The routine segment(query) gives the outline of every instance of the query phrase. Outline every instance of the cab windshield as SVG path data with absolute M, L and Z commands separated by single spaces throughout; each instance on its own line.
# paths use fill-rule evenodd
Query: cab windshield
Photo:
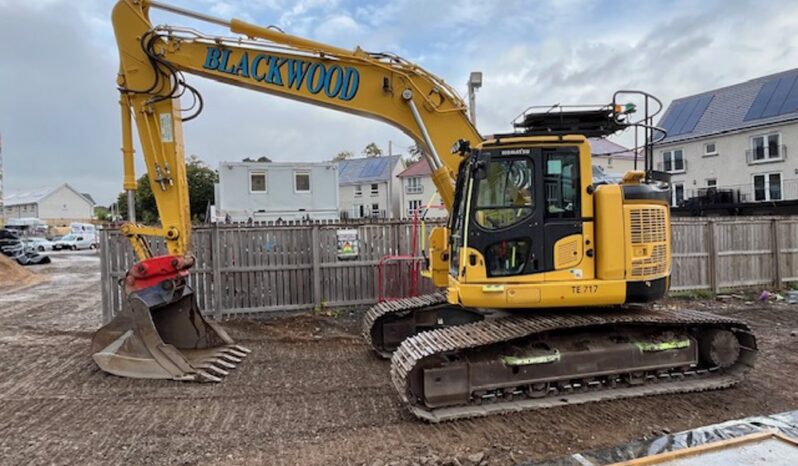
M 475 221 L 480 227 L 490 230 L 502 229 L 514 224 L 531 215 L 535 206 L 533 182 L 534 178 L 534 167 L 532 161 L 527 158 L 504 159 L 494 158 L 487 165 L 483 179 L 478 181 L 475 214 Z

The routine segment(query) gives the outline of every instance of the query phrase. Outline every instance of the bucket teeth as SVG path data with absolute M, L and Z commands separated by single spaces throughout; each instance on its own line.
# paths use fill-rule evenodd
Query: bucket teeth
M 251 350 L 247 348 L 240 345 L 233 345 L 229 347 L 240 352 L 247 354 L 251 353 Z
M 218 383 L 222 381 L 222 378 L 212 375 L 207 372 L 203 370 L 198 370 L 197 373 L 199 376 L 199 380 L 203 382 L 211 382 Z
M 239 358 L 245 358 L 248 354 L 236 350 L 232 348 L 228 348 L 225 352 L 230 355 Z
M 203 364 L 197 367 L 206 371 L 212 372 L 221 377 L 225 377 L 229 375 L 229 371 L 223 369 L 213 364 Z
M 214 357 L 207 360 L 206 362 L 214 364 L 222 367 L 226 369 L 235 369 L 236 365 L 218 358 Z
M 217 356 L 220 358 L 236 364 L 241 363 L 243 359 L 224 353 L 222 353 Z

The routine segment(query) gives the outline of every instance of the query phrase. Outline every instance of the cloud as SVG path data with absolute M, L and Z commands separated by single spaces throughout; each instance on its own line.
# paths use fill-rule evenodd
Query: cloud
M 68 182 L 81 192 L 102 193 L 105 201 L 119 183 L 120 162 L 117 95 L 114 80 L 118 66 L 106 47 L 100 47 L 86 37 L 86 32 L 95 30 L 80 11 L 67 4 L 52 2 L 43 9 L 40 4 L 14 3 L 0 3 L 0 40 L 3 44 L 3 61 L 0 67 L 0 129 L 3 137 L 4 177 L 6 191 L 19 190 Z
M 360 44 L 366 50 L 395 52 L 419 64 L 449 82 L 463 95 L 469 71 L 482 70 L 485 82 L 477 97 L 479 128 L 485 134 L 510 130 L 509 121 L 528 106 L 561 103 L 603 103 L 619 88 L 641 88 L 668 100 L 797 66 L 798 48 L 792 38 L 798 27 L 798 2 L 779 2 L 670 0 L 665 2 L 567 0 L 509 1 L 466 0 L 459 2 L 436 0 L 355 1 L 287 0 L 169 0 L 182 7 L 225 18 L 236 17 L 266 25 L 277 24 L 287 32 L 351 49 Z M 0 74 L 0 118 L 8 191 L 66 182 L 108 204 L 122 187 L 117 98 L 114 80 L 118 66 L 107 0 L 87 0 L 77 3 L 64 0 L 0 0 L 0 41 L 5 44 Z M 188 78 L 205 96 L 206 112 L 185 126 L 187 154 L 197 154 L 211 165 L 255 155 L 267 155 L 277 161 L 325 161 L 344 149 L 358 153 L 372 140 L 386 150 L 390 139 L 397 152 L 412 144 L 404 134 L 382 123 L 228 86 L 200 78 Z M 191 26 L 213 34 L 231 35 L 222 28 L 154 11 L 153 22 Z

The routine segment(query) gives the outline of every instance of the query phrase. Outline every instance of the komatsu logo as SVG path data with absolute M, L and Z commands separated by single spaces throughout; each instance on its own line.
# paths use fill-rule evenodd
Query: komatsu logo
M 506 150 L 502 150 L 501 153 L 503 155 L 526 155 L 530 154 L 531 151 L 528 149 L 510 149 Z
M 202 68 L 218 71 L 278 86 L 300 90 L 304 87 L 309 93 L 316 95 L 323 91 L 327 97 L 348 101 L 356 96 L 359 85 L 359 72 L 355 68 L 333 64 L 326 66 L 322 63 L 272 56 L 262 53 L 254 54 L 251 58 L 248 52 L 243 52 L 239 59 L 231 59 L 231 50 L 208 46 L 206 58 Z

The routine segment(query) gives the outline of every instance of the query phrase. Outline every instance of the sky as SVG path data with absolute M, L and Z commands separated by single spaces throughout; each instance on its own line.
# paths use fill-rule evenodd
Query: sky
M 416 63 L 447 81 L 464 97 L 470 71 L 483 71 L 483 86 L 477 93 L 477 126 L 482 134 L 510 131 L 510 121 L 530 105 L 606 103 L 616 89 L 635 88 L 651 92 L 664 102 L 798 66 L 798 0 L 616 1 L 560 0 L 501 1 L 411 0 L 380 1 L 338 0 L 165 0 L 182 7 L 227 19 L 234 17 L 263 25 L 276 25 L 286 32 L 346 48 L 393 52 Z M 118 61 L 110 15 L 112 0 L 0 0 L 0 121 L 6 193 L 66 183 L 93 196 L 101 206 L 111 203 L 121 190 L 122 173 L 118 95 L 115 83 Z M 342 150 L 358 154 L 372 141 L 387 152 L 390 141 L 394 153 L 405 153 L 413 142 L 397 129 L 375 121 L 190 76 L 188 81 L 202 93 L 206 108 L 199 118 L 185 124 L 186 154 L 194 154 L 214 168 L 221 162 L 265 155 L 277 162 L 329 160 Z M 232 35 L 221 28 L 161 12 L 152 13 L 152 23 L 192 26 L 210 34 Z M 627 134 L 618 140 L 628 145 L 633 142 Z M 138 174 L 144 173 L 139 159 Z

